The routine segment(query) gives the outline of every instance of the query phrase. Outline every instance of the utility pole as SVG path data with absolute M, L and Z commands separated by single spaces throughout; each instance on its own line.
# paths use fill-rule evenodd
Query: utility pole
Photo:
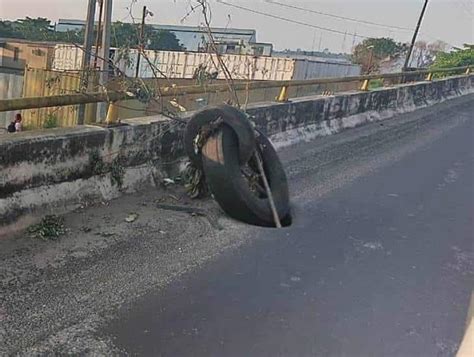
M 316 31 L 315 29 L 313 35 L 312 48 L 311 46 L 312 55 L 314 55 L 315 48 L 316 36 Z
M 405 62 L 402 71 L 406 71 L 409 65 L 411 55 L 415 44 L 420 27 L 426 10 L 428 4 L 428 0 L 425 0 L 417 25 L 413 36 L 409 50 L 407 54 Z
M 357 35 L 357 29 L 355 30 L 354 31 L 352 42 L 351 53 L 354 50 L 355 46 L 356 39 Z
M 369 46 L 366 48 L 370 50 L 370 53 L 368 63 L 367 70 L 367 74 L 370 74 L 372 71 L 372 67 L 374 51 L 373 51 L 375 46 L 373 45 Z
M 99 16 L 97 29 L 96 34 L 95 49 L 94 68 L 98 67 L 97 66 L 98 57 L 98 53 L 101 41 L 101 28 L 102 24 L 103 10 L 104 0 L 96 0 L 99 4 Z
M 88 85 L 88 79 L 90 66 L 90 62 L 93 42 L 96 2 L 97 0 L 89 0 L 88 5 L 86 23 L 85 35 L 83 53 L 82 63 L 81 82 L 81 90 L 87 91 Z M 83 104 L 79 106 L 78 117 L 78 125 L 84 125 L 85 105 Z
M 139 76 L 139 71 L 141 55 L 141 51 L 143 51 L 144 47 L 144 43 L 145 23 L 145 19 L 147 14 L 147 10 L 146 6 L 143 6 L 142 20 L 141 24 L 139 40 L 139 50 L 137 56 L 136 70 L 135 77 L 138 78 Z
M 347 33 L 347 29 L 344 34 L 344 35 L 341 47 L 341 52 L 343 53 L 345 52 L 345 48 Z
M 112 20 L 112 12 L 113 0 L 103 0 L 104 4 L 104 10 L 103 8 L 104 15 L 101 46 L 99 54 L 100 62 L 100 84 L 104 86 L 108 83 L 110 48 L 110 40 Z M 105 117 L 107 103 L 100 103 L 98 107 L 98 114 L 101 118 Z

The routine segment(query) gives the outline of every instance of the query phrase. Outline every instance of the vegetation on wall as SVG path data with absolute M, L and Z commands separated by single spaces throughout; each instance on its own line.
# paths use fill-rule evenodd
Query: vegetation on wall
M 54 128 L 58 127 L 58 119 L 56 115 L 52 113 L 49 113 L 43 123 L 43 128 L 45 129 Z

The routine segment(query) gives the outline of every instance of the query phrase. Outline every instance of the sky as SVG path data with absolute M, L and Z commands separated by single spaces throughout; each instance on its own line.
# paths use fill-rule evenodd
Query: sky
M 377 37 L 392 37 L 398 41 L 409 42 L 413 32 L 407 30 L 393 29 L 329 17 L 314 13 L 285 7 L 262 0 L 222 0 L 228 3 L 248 8 L 252 10 L 341 32 L 337 33 L 285 21 L 225 5 L 216 0 L 209 0 L 212 11 L 212 25 L 218 27 L 250 28 L 257 30 L 257 40 L 261 42 L 271 42 L 277 50 L 287 49 L 322 50 L 326 48 L 333 52 L 349 52 L 354 45 L 363 40 L 360 36 Z M 425 0 L 319 0 L 307 1 L 285 0 L 270 0 L 307 9 L 393 26 L 414 29 Z M 460 46 L 464 43 L 474 43 L 474 0 L 430 0 L 422 26 L 419 39 L 429 42 L 441 40 L 455 46 Z M 141 16 L 142 6 L 146 5 L 155 15 L 146 21 L 153 23 L 196 26 L 202 24 L 202 15 L 197 11 L 182 19 L 190 11 L 190 4 L 196 4 L 195 0 L 114 0 L 113 20 L 132 21 L 129 10 L 130 4 L 134 3 L 131 9 L 133 16 L 137 18 Z M 87 0 L 0 0 L 0 19 L 14 19 L 28 17 L 46 17 L 55 22 L 60 18 L 85 19 L 86 14 Z

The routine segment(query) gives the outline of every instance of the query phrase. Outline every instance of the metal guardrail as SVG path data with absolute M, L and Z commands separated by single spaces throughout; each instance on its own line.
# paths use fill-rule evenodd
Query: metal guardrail
M 474 67 L 474 66 L 466 66 L 462 67 L 445 68 L 383 74 L 375 74 L 335 78 L 321 78 L 309 80 L 267 81 L 258 81 L 234 83 L 235 90 L 244 90 L 274 88 L 280 88 L 286 92 L 289 87 L 296 86 L 306 86 L 336 83 L 359 82 L 365 82 L 360 89 L 367 90 L 369 80 L 377 79 L 409 78 L 414 76 L 425 75 L 429 77 L 426 79 L 431 81 L 433 74 L 440 73 L 463 72 L 468 75 Z M 107 102 L 111 103 L 122 100 L 130 99 L 134 99 L 134 96 L 126 92 L 116 91 L 110 91 L 106 92 L 98 92 L 57 95 L 45 97 L 31 97 L 8 99 L 4 99 L 0 100 L 0 112 L 50 107 Z M 185 95 L 224 92 L 228 90 L 228 84 L 211 84 L 209 85 L 204 85 L 165 87 L 160 88 L 161 96 L 165 98 L 174 97 Z

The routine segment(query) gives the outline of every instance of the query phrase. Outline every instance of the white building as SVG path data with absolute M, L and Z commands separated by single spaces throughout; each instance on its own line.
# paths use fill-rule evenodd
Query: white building
M 209 37 L 206 29 L 202 27 L 149 24 L 157 30 L 165 30 L 173 33 L 186 51 L 190 51 L 197 52 L 202 51 L 206 48 L 209 41 Z M 247 44 L 262 45 L 260 44 L 256 44 L 256 30 L 252 29 L 220 28 L 212 28 L 211 30 L 213 37 L 216 42 L 223 43 Z M 85 27 L 85 20 L 69 19 L 59 19 L 55 27 L 57 32 L 78 31 Z M 264 52 L 268 52 L 268 44 L 264 44 L 266 45 Z
M 242 41 L 237 42 L 235 41 L 216 42 L 217 52 L 221 54 L 239 54 L 243 55 L 264 56 L 272 56 L 273 46 L 271 43 L 258 43 L 254 42 L 246 43 Z M 209 43 L 206 52 L 213 52 L 212 47 Z
M 188 51 L 201 51 L 206 48 L 209 41 L 208 31 L 202 27 L 165 25 L 152 25 L 155 29 L 168 31 L 174 33 L 182 46 Z M 216 42 L 252 43 L 256 43 L 256 30 L 250 29 L 220 28 L 212 28 L 211 30 L 213 37 Z
M 59 19 L 57 23 L 55 25 L 55 29 L 57 32 L 78 31 L 79 31 L 85 27 L 85 23 L 87 23 L 83 20 L 71 19 Z

